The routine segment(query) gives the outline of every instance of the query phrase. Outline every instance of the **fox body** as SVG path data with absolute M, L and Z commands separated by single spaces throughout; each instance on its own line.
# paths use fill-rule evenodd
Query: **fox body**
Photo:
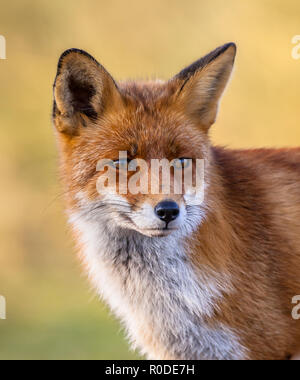
M 66 188 L 67 212 L 81 256 L 96 290 L 109 304 L 118 317 L 123 320 L 133 345 L 151 359 L 286 359 L 296 353 L 300 346 L 300 322 L 292 318 L 292 300 L 300 291 L 300 149 L 235 151 L 214 147 L 210 144 L 209 131 L 216 118 L 219 101 L 232 72 L 236 51 L 235 44 L 228 44 L 219 48 L 187 68 L 168 82 L 115 82 L 108 72 L 87 53 L 74 49 L 65 52 L 60 59 L 54 89 L 54 108 L 53 115 L 60 155 L 62 179 Z M 203 203 L 197 205 L 187 193 L 177 194 L 171 188 L 169 194 L 121 194 L 118 187 L 105 194 L 97 192 L 97 182 L 102 175 L 97 169 L 99 159 L 111 159 L 115 164 L 116 171 L 120 170 L 118 159 L 120 151 L 127 152 L 129 159 L 139 158 L 149 162 L 153 159 L 202 159 L 205 163 Z

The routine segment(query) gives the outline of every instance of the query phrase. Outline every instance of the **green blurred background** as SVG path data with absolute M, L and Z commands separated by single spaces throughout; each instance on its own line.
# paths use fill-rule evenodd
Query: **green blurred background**
M 0 61 L 0 171 L 1 175 L 0 202 L 0 292 L 7 300 L 7 321 L 0 321 L 0 359 L 124 359 L 137 358 L 137 354 L 130 352 L 120 326 L 93 294 L 77 260 L 63 214 L 62 191 L 57 180 L 57 158 L 51 123 L 52 85 L 59 55 L 66 49 L 76 47 L 90 51 L 117 79 L 149 77 L 169 78 L 189 63 L 223 43 L 235 41 L 239 48 L 235 75 L 222 106 L 218 123 L 213 127 L 212 138 L 215 143 L 235 147 L 294 146 L 300 143 L 299 108 L 300 62 L 292 59 L 292 37 L 300 33 L 300 0 L 154 0 L 150 1 L 140 0 L 0 0 L 0 35 L 5 35 L 7 42 L 7 60 Z

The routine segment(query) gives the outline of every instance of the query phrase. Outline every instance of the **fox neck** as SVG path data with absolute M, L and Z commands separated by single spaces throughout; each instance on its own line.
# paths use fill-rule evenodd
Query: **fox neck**
M 79 235 L 79 240 L 83 246 L 83 260 L 88 268 L 91 279 L 96 289 L 109 304 L 113 310 L 126 324 L 130 339 L 148 358 L 179 359 L 213 359 L 240 358 L 242 350 L 237 339 L 231 331 L 220 324 L 210 328 L 205 321 L 212 319 L 217 304 L 224 294 L 230 291 L 230 279 L 225 273 L 214 271 L 211 266 L 202 263 L 201 267 L 194 265 L 189 253 L 189 247 L 192 240 L 175 235 L 164 238 L 148 238 L 136 232 L 120 229 L 116 230 L 106 221 L 95 220 L 73 215 L 71 222 L 75 230 Z

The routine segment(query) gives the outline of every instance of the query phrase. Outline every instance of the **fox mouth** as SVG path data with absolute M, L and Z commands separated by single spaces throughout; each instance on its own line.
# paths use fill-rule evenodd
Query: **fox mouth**
M 127 215 L 122 215 L 123 218 L 131 225 L 133 229 L 144 235 L 146 235 L 152 237 L 164 237 L 168 236 L 173 232 L 179 230 L 176 228 L 171 228 L 167 226 L 163 228 L 140 228 L 132 219 L 132 218 Z
M 123 220 L 127 226 L 127 228 L 131 229 L 138 232 L 143 235 L 150 237 L 166 237 L 168 236 L 179 229 L 178 227 L 170 226 L 170 223 L 166 223 L 165 226 L 155 227 L 141 227 L 135 222 L 130 213 L 126 212 L 120 212 L 119 215 Z
M 179 230 L 175 228 L 155 228 L 157 229 L 152 228 L 150 229 L 139 229 L 140 232 L 144 234 L 148 235 L 152 237 L 165 237 L 169 236 L 172 232 Z

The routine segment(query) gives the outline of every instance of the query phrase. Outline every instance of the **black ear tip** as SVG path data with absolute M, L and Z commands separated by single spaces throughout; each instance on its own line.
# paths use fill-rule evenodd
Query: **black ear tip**
M 237 51 L 237 46 L 234 42 L 230 42 L 218 48 L 210 54 L 208 56 L 210 57 L 209 62 L 209 63 L 222 55 L 230 50 L 231 50 L 233 56 L 233 60 L 235 60 L 236 55 Z
M 71 48 L 63 52 L 59 59 L 58 64 L 58 75 L 63 65 L 63 63 L 66 57 L 72 54 L 76 55 L 76 54 L 84 56 L 90 60 L 94 62 L 98 65 L 99 65 L 95 58 L 85 51 L 80 49 L 75 48 Z
M 229 48 L 230 50 L 231 48 L 236 55 L 237 50 L 237 46 L 236 43 L 232 42 L 230 42 L 218 48 L 217 50 L 219 50 L 220 54 L 222 54 L 229 50 Z
M 234 42 L 230 42 L 224 45 L 229 47 L 227 48 L 232 47 L 236 49 L 237 49 L 237 44 Z
M 227 44 L 228 48 L 226 49 L 232 48 L 236 53 L 237 49 L 237 44 L 233 42 L 231 42 Z

